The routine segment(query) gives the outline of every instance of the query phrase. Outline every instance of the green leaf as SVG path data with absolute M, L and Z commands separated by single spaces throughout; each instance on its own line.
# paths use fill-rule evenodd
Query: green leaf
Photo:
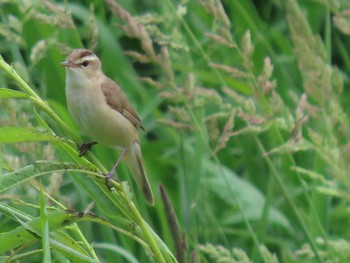
M 14 143 L 29 142 L 50 141 L 55 141 L 58 139 L 53 134 L 42 127 L 36 127 L 32 128 L 28 127 L 3 127 L 1 128 L 0 129 L 0 143 Z
M 39 217 L 33 219 L 26 222 L 22 221 L 22 225 L 8 232 L 2 233 L 0 236 L 0 255 L 23 244 L 27 242 L 36 240 L 36 239 L 40 238 L 41 220 L 43 220 Z M 50 222 L 50 232 L 60 228 L 73 223 L 79 219 L 77 215 L 68 213 L 64 211 L 60 210 L 48 213 L 48 219 Z
M 66 258 L 70 260 L 70 262 L 89 263 L 97 263 L 100 261 L 95 260 L 80 253 L 71 248 L 71 246 L 70 245 L 66 245 L 51 239 L 50 241 L 50 245 L 56 250 L 63 254 Z
M 42 187 L 41 183 L 40 185 L 40 211 L 41 227 L 42 247 L 43 254 L 42 258 L 42 262 L 51 262 L 51 257 L 49 239 L 49 226 L 48 217 L 45 200 L 45 196 Z
M 8 173 L 4 173 L 0 175 L 0 192 L 4 191 L 16 185 L 35 177 L 40 175 L 36 173 L 33 165 L 29 165 L 29 166 L 24 167 L 13 172 Z
M 31 98 L 31 96 L 23 92 L 18 91 L 10 89 L 2 88 L 0 88 L 0 98 L 6 99 L 7 98 L 20 98 L 27 99 Z
M 67 226 L 79 221 L 83 219 L 81 213 L 71 212 L 60 210 L 47 213 L 47 220 L 49 228 L 47 229 L 47 233 L 51 235 L 48 238 L 49 246 L 63 254 L 66 258 L 72 262 L 97 262 L 97 261 L 87 256 L 89 254 L 80 247 L 76 241 L 71 239 L 72 238 L 59 231 Z M 8 232 L 2 233 L 0 236 L 0 254 L 3 254 L 8 251 L 27 243 L 36 241 L 45 238 L 41 235 L 42 221 L 42 216 L 24 221 L 17 218 L 17 221 L 22 225 Z M 51 262 L 46 260 L 45 260 L 42 262 Z
M 123 256 L 126 260 L 127 258 L 127 262 L 132 263 L 139 263 L 139 262 L 135 256 L 128 251 L 122 247 L 117 245 L 117 244 L 99 243 L 93 245 L 96 248 L 113 251 L 114 252 L 118 254 Z
M 63 231 L 59 230 L 61 231 L 57 231 L 50 233 L 50 237 L 51 237 L 50 241 L 50 245 L 53 243 L 51 242 L 54 238 L 55 241 L 68 247 L 74 251 L 80 254 L 84 255 L 88 255 L 88 253 L 82 248 L 81 243 L 79 240 L 76 240 Z
M 259 221 L 262 215 L 265 201 L 265 198 L 261 192 L 251 184 L 240 178 L 230 170 L 223 166 L 220 167 L 212 162 L 208 162 L 206 166 L 209 176 L 206 182 L 210 190 L 220 197 L 224 201 L 232 206 L 236 206 L 238 201 L 246 218 L 253 221 Z M 281 226 L 291 232 L 291 227 L 289 222 L 283 214 L 274 208 L 270 208 L 270 214 L 269 219 L 271 223 Z M 238 223 L 243 221 L 242 214 L 236 213 L 222 219 L 222 223 L 227 224 L 231 224 Z
M 34 165 L 30 165 L 9 173 L 5 173 L 0 175 L 0 193 L 16 185 L 24 182 L 30 179 L 57 171 L 65 171 L 74 169 L 75 170 L 81 169 L 83 173 L 82 167 L 78 165 L 72 163 L 66 162 L 49 162 L 37 161 Z

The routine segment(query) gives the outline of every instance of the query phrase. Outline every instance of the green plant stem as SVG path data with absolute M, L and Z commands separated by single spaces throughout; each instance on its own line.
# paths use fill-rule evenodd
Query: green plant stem
M 10 65 L 5 62 L 1 55 L 0 56 L 0 68 L 8 74 L 18 85 L 22 90 L 31 96 L 31 100 L 43 110 L 63 128 L 75 141 L 80 142 L 79 138 L 55 112 L 49 107 L 47 103 L 42 100 L 29 86 L 17 73 Z
M 0 68 L 10 76 L 18 85 L 22 90 L 31 96 L 30 99 L 39 107 L 45 112 L 55 121 L 60 125 L 63 129 L 76 143 L 80 144 L 81 142 L 80 138 L 76 135 L 62 119 L 53 111 L 45 101 L 41 99 L 39 95 L 32 90 L 29 86 L 18 74 L 10 65 L 5 62 L 0 54 Z M 90 157 L 95 165 L 97 166 L 99 170 L 105 172 L 106 170 L 105 168 L 98 160 L 94 155 L 90 154 Z
M 143 233 L 145 241 L 153 253 L 155 258 L 159 262 L 164 263 L 166 262 L 155 240 L 154 235 L 150 232 L 149 227 L 140 214 L 135 205 L 131 200 L 130 201 L 118 183 L 112 181 L 112 186 L 117 188 L 118 192 L 118 198 L 121 198 L 127 206 L 119 206 L 114 202 L 119 208 L 127 218 L 128 218 L 132 221 L 135 221 L 135 224 L 139 226 Z M 95 172 L 91 171 L 79 170 L 75 170 L 100 178 L 104 178 L 104 176 Z M 76 171 L 72 169 L 68 171 Z M 101 186 L 98 184 L 99 188 Z M 110 197 L 112 201 L 114 200 Z M 130 208 L 127 210 L 125 209 Z M 109 192 L 112 193 L 114 192 Z
M 39 249 L 30 251 L 20 254 L 15 254 L 15 255 L 2 258 L 0 256 L 0 260 L 5 260 L 1 262 L 16 262 L 22 259 L 24 259 L 37 254 L 41 254 L 42 253 L 42 249 Z
M 153 253 L 154 256 L 158 263 L 159 262 L 164 263 L 166 262 L 161 252 L 158 247 L 153 235 L 151 233 L 149 229 L 149 227 L 140 214 L 135 205 L 132 201 L 128 199 L 124 192 L 119 189 L 118 191 L 119 193 L 119 197 L 123 199 L 124 203 L 128 204 L 129 211 L 126 211 L 123 206 L 118 208 L 124 213 L 124 215 L 132 221 L 135 221 L 135 224 L 139 226 L 143 233 L 145 241 Z M 129 214 L 131 213 L 132 215 Z
M 205 131 L 204 133 L 202 126 L 193 112 L 189 106 L 188 110 L 196 128 L 197 128 L 201 138 L 204 144 L 210 153 L 213 157 L 213 158 L 220 168 L 220 172 L 221 174 L 225 179 L 226 181 L 226 176 L 222 168 L 221 162 L 210 146 L 208 142 L 208 141 L 204 135 Z M 235 194 L 232 194 L 233 198 L 237 204 L 238 208 L 238 209 L 244 220 L 244 222 L 257 248 L 261 247 L 260 246 L 259 241 L 251 225 L 244 212 L 242 207 Z M 264 258 L 262 253 L 260 249 L 258 249 L 260 255 L 262 259 Z M 228 187 L 231 188 L 229 183 L 227 183 Z M 233 193 L 232 189 L 231 192 Z
M 76 222 L 74 224 L 70 226 L 70 228 L 76 231 L 78 235 L 82 240 L 84 244 L 94 258 L 98 260 L 98 258 L 94 251 L 92 247 L 87 241 L 78 226 Z M 91 171 L 82 170 L 78 169 L 74 169 L 70 168 L 70 169 L 57 170 L 57 172 L 76 172 L 86 174 L 94 177 L 97 179 L 104 179 L 104 175 Z M 146 247 L 150 244 L 145 243 L 143 240 L 136 236 L 131 234 L 123 229 L 116 227 L 112 225 L 111 228 L 133 239 L 142 245 L 142 246 Z M 59 206 L 59 207 L 64 210 L 68 210 L 67 209 L 64 205 L 60 203 L 55 199 L 51 196 L 45 192 L 44 193 L 45 197 L 46 197 L 52 202 Z M 117 187 L 118 189 L 122 189 L 121 188 L 117 182 L 113 181 L 113 187 Z M 31 184 L 39 191 L 39 187 L 35 184 Z M 90 220 L 99 223 L 99 221 L 94 219 Z M 124 198 L 122 199 L 126 199 L 126 198 L 123 194 Z M 34 206 L 32 206 L 36 208 L 38 207 Z M 142 219 L 140 215 L 139 218 L 141 218 Z
M 223 172 L 221 164 L 217 156 L 216 156 L 208 143 L 207 136 L 206 138 L 207 133 L 198 120 L 192 109 L 192 105 L 189 103 L 187 108 L 194 123 L 196 128 L 197 128 L 201 138 L 205 146 L 213 157 L 215 161 L 219 164 L 221 175 L 226 178 L 225 173 Z M 184 21 L 182 17 L 178 17 L 190 37 L 200 51 L 200 52 L 208 63 L 212 63 L 210 56 L 205 52 L 202 46 L 197 39 L 186 22 Z M 248 230 L 252 237 L 256 246 L 259 248 L 259 242 L 253 230 L 253 229 L 244 213 L 240 203 L 239 203 L 237 198 L 233 193 L 233 198 L 234 198 L 238 206 L 240 212 L 248 229 Z M 214 71 L 219 80 L 222 85 L 226 86 L 226 83 L 217 69 L 213 68 Z M 172 9 L 175 14 L 176 10 L 173 4 L 169 1 L 167 1 L 168 5 Z M 263 257 L 260 249 L 258 250 L 260 253 L 262 259 Z
M 13 68 L 13 67 L 6 63 L 1 55 L 0 56 L 0 68 L 4 71 L 13 79 L 14 79 L 21 89 L 26 92 L 33 97 L 41 101 L 42 101 L 40 97 L 32 90 L 18 74 Z
M 260 243 L 265 243 L 266 235 L 266 231 L 268 227 L 268 223 L 270 212 L 270 208 L 272 207 L 273 193 L 274 184 L 274 180 L 271 175 L 268 177 L 267 192 L 265 202 L 262 214 L 257 231 L 257 239 L 258 239 Z M 257 255 L 258 249 L 260 252 L 260 248 L 255 247 L 253 250 L 252 255 L 252 259 L 254 263 L 257 259 Z M 264 258 L 265 262 L 267 262 L 268 261 Z
M 129 206 L 131 210 L 135 217 L 135 218 L 138 222 L 138 224 L 143 232 L 145 236 L 145 239 L 149 242 L 148 244 L 153 252 L 154 253 L 154 257 L 158 260 L 158 262 L 166 263 L 166 262 L 156 243 L 155 238 L 154 240 L 153 236 L 149 230 L 149 227 L 145 222 L 138 211 L 133 202 L 129 201 Z
M 324 261 L 319 253 L 316 245 L 306 225 L 303 220 L 302 216 L 300 214 L 298 207 L 297 207 L 289 194 L 289 193 L 281 178 L 269 156 L 266 156 L 265 159 L 271 170 L 275 180 L 278 184 L 284 196 L 294 212 L 294 213 L 298 220 L 300 225 L 308 240 L 311 246 L 313 251 L 320 262 L 324 262 Z M 258 138 L 256 138 L 256 142 L 262 154 L 265 155 L 266 152 L 261 142 Z
M 200 43 L 192 31 L 187 23 L 183 18 L 182 16 L 177 16 L 178 20 L 179 19 L 185 30 L 190 37 L 193 42 L 203 56 L 203 57 L 207 62 L 209 64 L 213 63 L 210 56 L 207 54 L 203 48 L 202 44 Z M 217 77 L 221 84 L 221 85 L 226 86 L 226 83 L 224 79 L 221 75 L 219 71 L 219 70 L 214 67 L 211 68 Z M 167 3 L 174 13 L 175 15 L 177 11 L 175 7 L 171 1 L 169 0 L 167 0 Z
M 97 260 L 98 260 L 98 258 L 93 248 L 86 239 L 84 235 L 82 233 L 80 229 L 77 224 L 78 223 L 74 223 L 71 227 L 71 229 L 77 233 L 78 237 L 80 237 L 83 243 L 89 252 L 92 257 Z M 65 210 L 67 209 L 64 205 L 59 202 L 47 193 L 44 190 L 43 192 L 44 194 L 46 198 L 47 198 L 54 203 L 60 207 Z M 39 187 L 35 184 L 32 183 L 37 190 L 39 190 Z

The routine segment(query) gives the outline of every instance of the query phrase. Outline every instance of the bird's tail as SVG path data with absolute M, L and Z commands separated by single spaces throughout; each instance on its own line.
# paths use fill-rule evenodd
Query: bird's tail
M 138 186 L 142 191 L 146 199 L 149 204 L 154 205 L 154 199 L 151 187 L 150 186 L 148 178 L 144 168 L 144 166 L 142 158 L 141 149 L 138 143 L 134 142 L 133 144 L 129 146 L 125 154 L 124 159 L 126 162 L 130 171 Z

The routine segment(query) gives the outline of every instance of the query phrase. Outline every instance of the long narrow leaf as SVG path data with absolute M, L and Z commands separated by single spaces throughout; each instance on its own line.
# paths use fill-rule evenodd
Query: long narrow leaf
M 42 242 L 43 258 L 42 262 L 46 262 L 49 263 L 51 262 L 51 258 L 49 240 L 49 226 L 48 217 L 45 200 L 45 196 L 42 187 L 42 185 L 40 185 L 40 218 L 41 232 Z
M 42 218 L 38 217 L 23 223 L 24 224 L 20 226 L 8 232 L 2 233 L 0 237 L 0 255 L 23 244 L 28 242 L 37 240 L 40 236 L 41 228 L 41 219 Z M 49 230 L 52 231 L 62 228 L 77 221 L 79 218 L 77 214 L 71 214 L 61 210 L 59 210 L 49 213 L 48 214 L 48 221 L 50 222 L 50 226 Z
M 10 89 L 2 88 L 0 88 L 0 98 L 4 99 L 9 98 L 16 98 L 29 99 L 30 97 L 31 96 L 23 92 Z
M 45 128 L 41 127 L 30 128 L 28 127 L 1 127 L 0 130 L 0 144 L 3 143 L 16 143 L 29 142 L 50 141 L 56 141 L 57 137 L 53 136 L 53 134 L 47 131 Z

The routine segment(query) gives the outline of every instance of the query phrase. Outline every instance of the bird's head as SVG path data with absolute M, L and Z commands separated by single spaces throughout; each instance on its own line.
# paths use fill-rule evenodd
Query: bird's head
M 99 59 L 92 51 L 85 49 L 74 49 L 67 57 L 65 61 L 60 64 L 66 68 L 67 73 L 74 75 L 77 77 L 84 77 L 88 79 L 91 79 L 101 72 L 101 63 Z

